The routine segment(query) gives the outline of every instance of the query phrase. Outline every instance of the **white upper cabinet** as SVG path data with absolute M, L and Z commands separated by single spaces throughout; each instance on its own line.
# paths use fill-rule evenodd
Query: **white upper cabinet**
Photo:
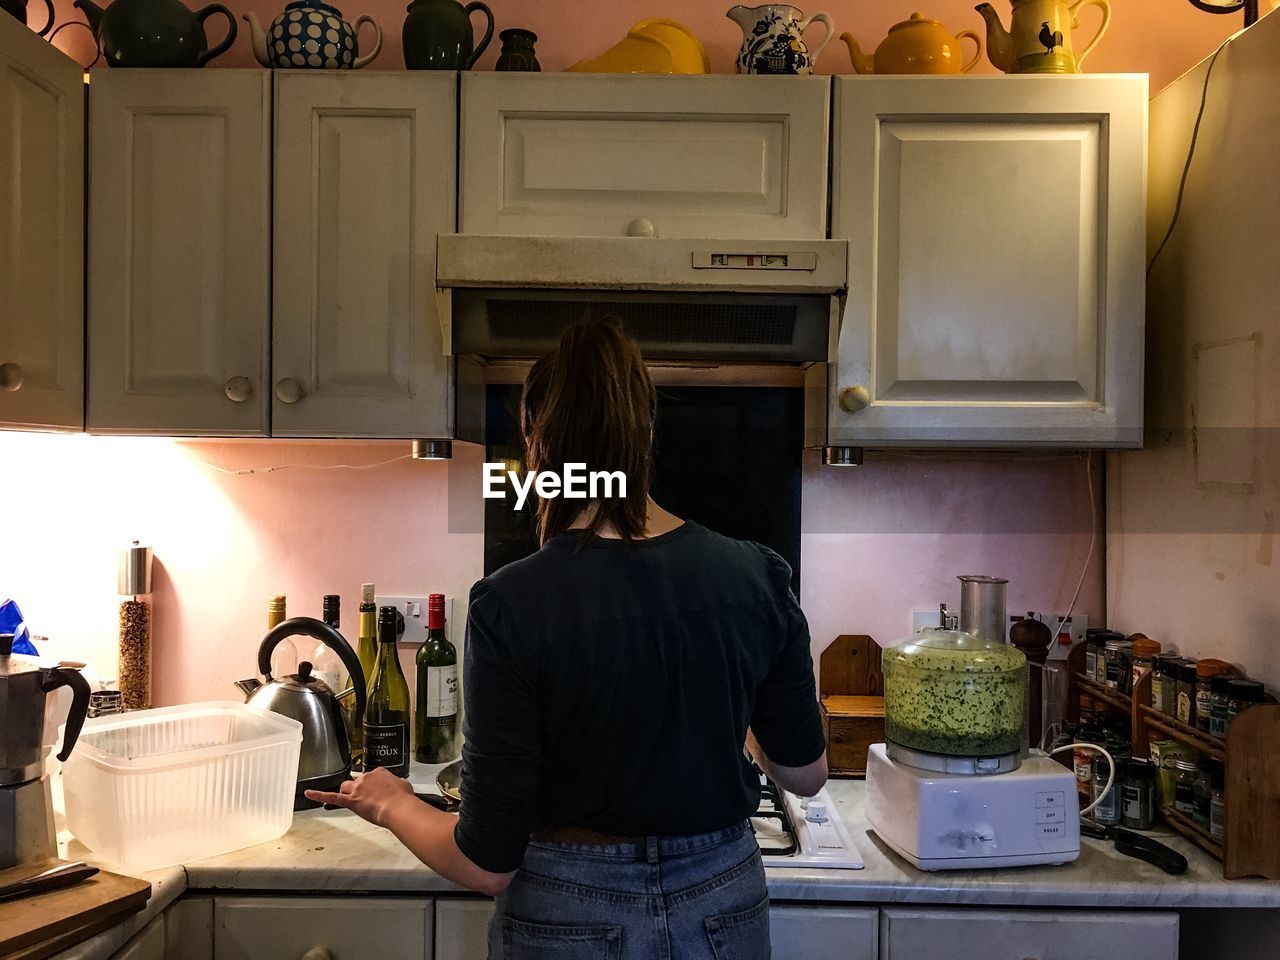
M 83 199 L 84 193 L 84 81 L 81 67 L 9 15 L 0 16 L 0 427 L 80 430 L 84 421 Z
M 270 72 L 259 70 L 106 70 L 95 73 L 90 90 L 89 297 L 88 315 L 89 371 L 88 425 L 89 431 L 162 434 L 267 435 L 269 426 L 270 224 Z
M 445 354 L 434 288 L 436 234 L 454 230 L 456 174 L 456 75 L 450 72 L 363 73 L 346 71 L 297 71 L 276 73 L 276 121 L 273 322 L 273 434 L 277 436 L 451 437 L 450 363 Z
M 590 236 L 652 235 L 670 238 L 811 239 L 826 237 L 829 82 L 828 78 L 466 73 L 462 74 L 460 231 L 468 234 Z
M 835 81 L 832 236 L 849 240 L 849 293 L 829 382 L 827 443 L 860 445 L 1121 447 L 1140 445 L 1142 436 L 1146 111 L 1146 76 L 1003 77 L 839 78 Z

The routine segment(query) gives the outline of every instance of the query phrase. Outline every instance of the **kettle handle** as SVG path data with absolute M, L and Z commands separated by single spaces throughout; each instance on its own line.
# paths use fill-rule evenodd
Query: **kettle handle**
M 1103 15 L 1096 34 L 1090 41 L 1075 57 L 1078 73 L 1080 65 L 1083 61 L 1096 46 L 1108 29 L 1111 20 L 1112 12 L 1109 0 L 1077 0 L 1068 7 L 1068 11 L 1071 15 L 1074 27 L 1079 25 L 1078 12 L 1079 8 L 1090 5 L 1098 7 Z
M 489 7 L 481 0 L 474 0 L 464 7 L 465 14 L 469 19 L 474 11 L 479 10 L 487 17 L 487 26 L 483 37 L 475 47 L 464 68 L 468 70 L 472 69 L 491 41 L 494 30 L 494 17 Z
M 358 726 L 363 720 L 367 698 L 366 681 L 361 664 L 355 652 L 340 634 L 322 621 L 309 617 L 297 617 L 283 621 L 267 633 L 260 645 L 258 655 L 258 671 L 269 683 L 271 679 L 271 656 L 275 648 L 283 639 L 297 635 L 305 636 L 321 641 L 338 655 L 351 678 L 356 700 L 354 723 Z
M 220 13 L 228 19 L 228 32 L 220 43 L 199 55 L 196 66 L 200 67 L 228 50 L 234 42 L 237 36 L 237 26 L 234 16 L 228 8 L 220 3 L 212 3 L 194 13 L 203 30 L 204 21 L 214 13 Z
M 812 23 L 819 22 L 823 24 L 826 32 L 824 37 L 815 50 L 810 51 L 810 64 L 814 64 L 834 35 L 834 26 L 830 17 L 824 13 L 815 13 L 798 23 L 799 31 L 802 35 Z
M 66 761 L 79 737 L 89 707 L 90 688 L 88 682 L 78 669 L 67 667 L 51 669 L 40 685 L 45 694 L 66 685 L 72 689 L 73 700 L 65 727 L 62 747 L 57 756 L 58 761 Z

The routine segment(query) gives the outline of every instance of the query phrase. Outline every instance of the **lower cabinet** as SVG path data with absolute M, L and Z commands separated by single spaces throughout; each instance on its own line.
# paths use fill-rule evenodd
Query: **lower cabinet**
M 1099 957 L 1114 957 L 1126 960 L 1177 960 L 1179 919 L 1177 913 L 1133 913 L 1090 910 L 1066 911 L 890 908 L 880 912 L 880 960 L 1076 960 L 1095 960 Z
M 876 960 L 877 950 L 879 911 L 873 908 L 791 905 L 772 905 L 770 912 L 770 934 L 773 960 Z
M 494 902 L 486 899 L 458 898 L 438 898 L 435 902 L 435 960 L 483 960 L 487 955 L 487 929 L 494 910 Z
M 214 960 L 402 960 L 423 960 L 432 956 L 432 900 L 425 898 L 332 897 L 320 896 L 274 897 L 216 897 L 214 909 Z
M 113 956 L 112 960 L 167 960 L 166 945 L 166 918 L 162 915 L 154 918 L 121 948 Z

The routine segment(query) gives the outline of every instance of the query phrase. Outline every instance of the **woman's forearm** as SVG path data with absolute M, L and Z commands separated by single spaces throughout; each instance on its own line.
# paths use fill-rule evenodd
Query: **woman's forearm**
M 458 847 L 454 833 L 457 822 L 457 816 L 439 810 L 406 793 L 402 799 L 397 799 L 387 814 L 385 825 L 418 859 L 437 873 L 469 889 L 492 896 L 507 888 L 513 873 L 495 873 L 482 869 L 470 860 Z

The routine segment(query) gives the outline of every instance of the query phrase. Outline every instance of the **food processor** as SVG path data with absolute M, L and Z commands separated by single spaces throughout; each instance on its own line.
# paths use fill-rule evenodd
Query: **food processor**
M 1070 862 L 1079 855 L 1079 829 L 1074 772 L 1027 746 L 1028 663 L 1023 653 L 1003 640 L 1005 580 L 996 577 L 962 576 L 960 629 L 932 628 L 904 638 L 883 650 L 886 742 L 869 748 L 866 815 L 881 840 L 918 868 L 932 870 Z

